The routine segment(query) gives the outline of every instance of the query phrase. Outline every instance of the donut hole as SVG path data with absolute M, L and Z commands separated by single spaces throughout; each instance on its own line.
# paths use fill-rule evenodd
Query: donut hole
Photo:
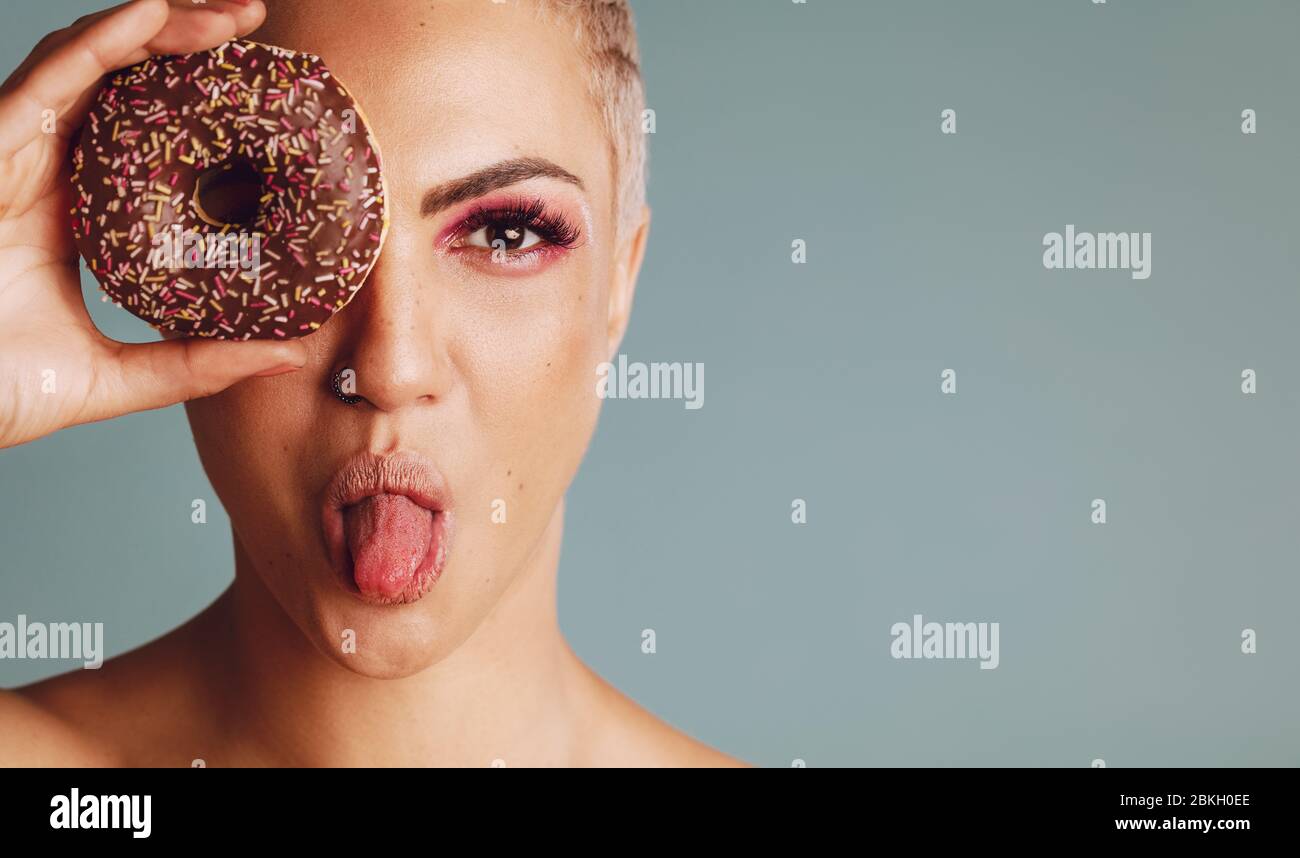
M 196 185 L 193 202 L 199 217 L 208 224 L 219 227 L 233 227 L 247 230 L 251 229 L 260 209 L 260 199 L 263 192 L 262 177 L 253 165 L 244 160 L 235 160 L 212 167 L 199 175 Z

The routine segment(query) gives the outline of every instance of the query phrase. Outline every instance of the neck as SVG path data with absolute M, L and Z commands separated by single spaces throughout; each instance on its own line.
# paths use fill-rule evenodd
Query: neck
M 206 613 L 202 636 L 224 642 L 226 653 L 213 690 L 214 720 L 232 763 L 313 766 L 418 766 L 563 765 L 572 758 L 575 704 L 585 669 L 568 648 L 557 626 L 556 580 L 563 519 L 562 503 L 533 552 L 487 617 L 454 651 L 428 668 L 395 680 L 357 675 L 318 650 L 266 588 L 236 537 L 236 582 Z M 438 598 L 437 584 L 426 598 Z

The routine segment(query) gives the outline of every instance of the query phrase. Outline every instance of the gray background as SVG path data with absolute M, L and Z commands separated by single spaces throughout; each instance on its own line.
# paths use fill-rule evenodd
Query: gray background
M 624 352 L 633 360 L 704 361 L 706 407 L 690 412 L 674 401 L 609 401 L 592 450 L 574 486 L 560 581 L 561 624 L 581 657 L 657 714 L 724 750 L 763 765 L 1090 765 L 1300 765 L 1295 492 L 1300 477 L 1297 258 L 1300 4 L 1292 2 L 849 2 L 845 0 L 641 0 L 636 2 L 654 135 L 651 139 L 652 240 Z M 201 609 L 229 583 L 233 568 L 227 523 L 200 469 L 181 407 L 73 429 L 0 455 L 0 619 L 103 620 L 113 655 L 160 635 Z M 896 661 L 889 656 L 890 626 L 919 612 L 933 621 L 999 621 L 1002 666 L 982 672 L 973 661 Z M 1140 282 L 1121 271 L 1044 271 L 1041 238 L 1069 223 L 1083 230 L 1153 232 L 1153 276 Z M 99 5 L 93 1 L 1 2 L 0 69 L 10 70 L 42 34 Z M 113 337 L 146 340 L 149 329 L 109 305 L 86 283 L 96 321 Z M 64 663 L 0 661 L 0 685 L 11 686 L 69 668 Z M 190 526 L 189 503 L 209 498 L 210 524 Z M 957 109 L 958 135 L 939 134 L 939 112 Z M 1090 524 L 1092 498 L 1108 500 L 1109 524 Z M 939 372 L 957 370 L 958 395 L 940 395 Z M 807 498 L 809 523 L 791 524 L 790 501 Z M 1240 112 L 1258 111 L 1259 134 L 1241 135 Z M 1240 631 L 1257 629 L 1259 653 L 1240 653 Z M 1241 394 L 1240 371 L 1258 371 L 1259 393 Z M 790 263 L 792 239 L 808 241 L 808 264 Z M 658 653 L 640 653 L 641 629 L 657 630 Z

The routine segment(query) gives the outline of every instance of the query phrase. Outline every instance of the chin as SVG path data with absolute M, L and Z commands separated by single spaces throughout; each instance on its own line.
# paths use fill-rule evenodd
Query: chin
M 461 637 L 448 634 L 455 626 L 444 621 L 428 601 L 396 606 L 371 606 L 350 598 L 317 597 L 321 600 L 313 616 L 297 624 L 320 652 L 338 665 L 356 674 L 374 678 L 393 679 L 411 676 L 437 664 L 459 645 Z

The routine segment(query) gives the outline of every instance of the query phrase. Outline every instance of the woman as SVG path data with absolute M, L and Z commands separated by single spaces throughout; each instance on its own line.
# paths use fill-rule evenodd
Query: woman
M 135 0 L 48 36 L 0 92 L 0 445 L 11 446 L 75 424 L 184 401 L 203 465 L 232 522 L 236 566 L 234 584 L 206 611 L 162 639 L 104 664 L 0 695 L 0 762 L 8 764 L 205 765 L 720 765 L 734 762 L 658 721 L 601 680 L 572 654 L 558 630 L 555 598 L 565 495 L 597 422 L 596 367 L 615 353 L 627 323 L 649 223 L 643 197 L 642 95 L 630 14 L 623 0 L 417 3 L 393 0 L 361 22 L 345 0 L 279 0 L 268 13 L 259 0 Z M 76 255 L 65 227 L 67 147 L 102 73 L 156 54 L 203 50 L 249 32 L 257 40 L 319 54 L 358 99 L 383 150 L 392 226 L 381 258 L 353 302 L 319 331 L 301 341 L 236 343 L 185 339 L 127 346 L 108 340 L 93 327 L 80 297 Z M 42 110 L 57 112 L 57 134 L 41 133 Z M 40 392 L 47 369 L 57 372 L 57 395 Z M 356 396 L 337 387 L 346 369 Z

